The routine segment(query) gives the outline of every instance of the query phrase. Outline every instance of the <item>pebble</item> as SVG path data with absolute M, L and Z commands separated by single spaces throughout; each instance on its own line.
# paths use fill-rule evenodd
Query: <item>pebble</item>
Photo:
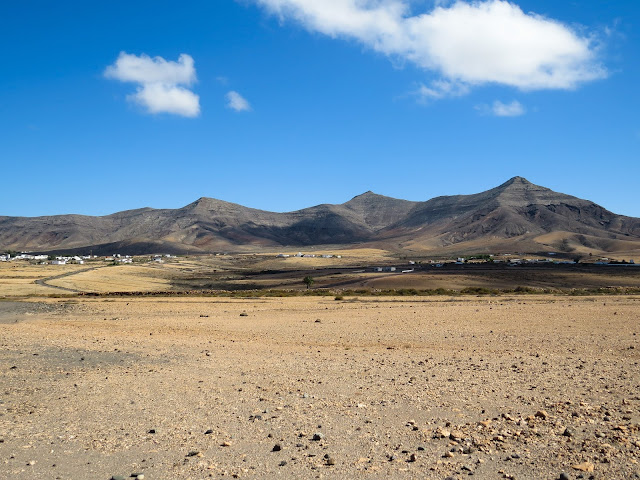
M 577 470 L 590 473 L 594 471 L 595 467 L 594 463 L 589 462 L 585 462 L 580 464 L 574 465 L 571 467 L 575 470 Z
M 285 466 L 287 465 L 287 461 L 283 460 L 279 463 L 279 465 L 280 467 Z
M 323 439 L 324 438 L 324 434 L 320 432 L 317 432 L 316 434 L 315 432 L 312 438 L 313 441 L 319 441 Z
M 332 456 L 328 455 L 326 455 L 326 464 L 330 466 L 332 466 L 336 464 L 335 460 Z
M 280 444 L 275 444 L 272 449 L 273 452 L 277 452 L 282 450 L 282 448 Z
M 211 429 L 209 429 L 204 432 L 205 435 L 209 435 L 213 433 L 213 430 Z
M 570 480 L 570 478 L 567 474 L 563 472 L 563 473 L 560 474 L 559 479 L 560 480 Z
M 562 435 L 565 436 L 570 437 L 574 436 L 575 433 L 574 430 L 568 427 L 566 427 Z
M 125 477 L 126 476 L 118 475 L 113 475 L 111 478 L 111 480 L 126 480 Z

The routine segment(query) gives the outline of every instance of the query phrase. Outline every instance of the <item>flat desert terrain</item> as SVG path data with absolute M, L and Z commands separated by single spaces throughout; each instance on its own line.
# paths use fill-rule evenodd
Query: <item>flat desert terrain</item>
M 640 479 L 640 296 L 567 297 L 538 295 L 486 297 L 344 297 L 253 298 L 166 297 L 28 298 L 0 301 L 0 479 L 105 479 L 116 478 L 173 479 L 240 478 L 328 478 L 485 479 Z

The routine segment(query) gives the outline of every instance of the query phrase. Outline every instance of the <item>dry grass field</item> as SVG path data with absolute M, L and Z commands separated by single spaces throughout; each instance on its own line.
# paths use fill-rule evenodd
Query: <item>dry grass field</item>
M 145 479 L 269 478 L 403 478 L 412 479 L 479 478 L 558 479 L 563 472 L 568 478 L 627 479 L 640 476 L 640 297 L 503 297 L 354 298 L 336 302 L 333 298 L 74 298 L 0 302 L 0 478 L 107 479 L 142 474 Z
M 521 287 L 544 289 L 557 289 L 640 288 L 640 266 L 551 265 L 507 267 L 504 263 L 500 265 L 447 265 L 443 268 L 435 268 L 428 263 L 409 265 L 409 259 L 395 257 L 390 253 L 382 250 L 360 249 L 349 251 L 338 251 L 315 252 L 339 255 L 343 258 L 277 258 L 275 254 L 248 254 L 197 256 L 167 259 L 164 263 L 150 262 L 148 258 L 139 258 L 133 264 L 119 265 L 98 261 L 83 265 L 31 265 L 25 262 L 0 263 L 0 298 L 75 294 L 80 293 L 104 294 L 118 292 L 169 292 L 211 290 L 302 290 L 306 288 L 302 280 L 306 275 L 314 278 L 313 288 L 338 292 L 349 289 L 390 290 L 411 289 L 422 290 L 479 288 L 505 290 Z M 376 267 L 397 266 L 396 272 L 375 272 Z M 403 269 L 416 270 L 409 273 L 402 273 Z
M 90 270 L 86 270 L 76 274 L 47 282 L 52 285 L 78 291 L 100 293 L 116 291 L 123 292 L 162 291 L 170 290 L 171 272 L 165 267 L 150 265 L 139 266 L 135 265 L 119 265 L 115 266 L 101 267 Z

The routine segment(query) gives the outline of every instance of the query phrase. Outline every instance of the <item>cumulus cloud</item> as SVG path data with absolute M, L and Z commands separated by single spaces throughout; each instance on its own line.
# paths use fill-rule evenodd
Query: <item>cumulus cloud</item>
M 129 82 L 138 84 L 136 92 L 127 96 L 128 99 L 142 106 L 150 113 L 169 113 L 189 117 L 197 117 L 200 112 L 199 97 L 188 88 L 196 81 L 196 75 L 193 58 L 186 54 L 181 54 L 177 62 L 168 61 L 161 57 L 150 57 L 144 54 L 138 56 L 121 52 L 115 63 L 107 67 L 104 73 L 106 77 L 125 82 Z
M 389 56 L 409 61 L 422 68 L 436 73 L 443 81 L 459 86 L 448 91 L 457 96 L 462 91 L 459 85 L 474 86 L 488 84 L 500 84 L 524 90 L 559 89 L 572 89 L 585 82 L 605 77 L 607 73 L 604 67 L 598 62 L 594 41 L 561 22 L 532 13 L 526 13 L 517 5 L 506 0 L 462 1 L 439 1 L 429 13 L 411 14 L 411 0 L 271 0 L 253 0 L 283 20 L 291 18 L 310 30 L 334 37 L 354 39 L 374 50 Z M 426 86 L 426 97 L 439 98 L 446 96 L 448 90 Z
M 520 102 L 514 100 L 509 103 L 504 103 L 500 101 L 494 101 L 492 105 L 480 105 L 475 108 L 483 114 L 503 117 L 514 117 L 524 115 L 527 111 Z
M 227 103 L 227 107 L 238 112 L 246 111 L 250 111 L 251 109 L 250 103 L 241 95 L 235 91 L 229 91 L 226 95 Z

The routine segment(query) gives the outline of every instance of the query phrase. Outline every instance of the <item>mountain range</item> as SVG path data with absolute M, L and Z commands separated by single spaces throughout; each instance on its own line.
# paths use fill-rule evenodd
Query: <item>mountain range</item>
M 402 200 L 367 192 L 341 204 L 324 204 L 292 212 L 278 213 L 259 210 L 219 200 L 204 197 L 179 209 L 161 209 L 145 208 L 125 211 L 104 216 L 63 215 L 36 217 L 0 217 L 0 250 L 7 250 L 107 254 L 188 253 L 270 250 L 324 246 L 363 246 L 424 253 L 517 252 L 613 253 L 640 252 L 640 219 L 615 214 L 594 203 L 532 184 L 522 177 L 514 177 L 501 185 L 485 192 L 469 195 L 441 196 L 422 202 Z

